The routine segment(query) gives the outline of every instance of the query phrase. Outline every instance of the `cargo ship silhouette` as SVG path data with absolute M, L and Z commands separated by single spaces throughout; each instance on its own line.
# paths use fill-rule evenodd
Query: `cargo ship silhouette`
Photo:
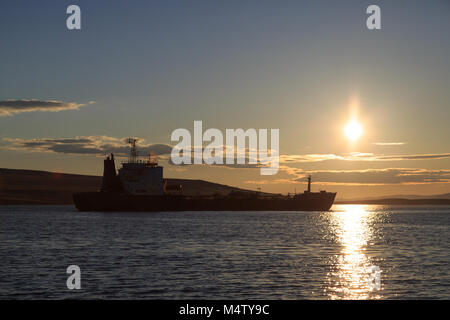
M 150 158 L 146 161 L 138 160 L 138 154 L 136 146 L 136 139 L 129 138 L 128 141 L 131 147 L 128 161 L 123 163 L 121 168 L 116 173 L 114 155 L 110 154 L 104 161 L 103 181 L 101 190 L 97 192 L 88 192 L 74 193 L 73 197 L 76 208 L 81 211 L 225 211 L 328 211 L 333 204 L 336 194 L 324 191 L 316 192 L 311 192 L 311 176 L 308 177 L 308 188 L 303 193 L 292 195 L 271 195 L 248 191 L 248 192 L 233 191 L 226 195 L 196 196 L 189 196 L 183 195 L 182 185 L 168 185 L 163 178 L 163 167 Z

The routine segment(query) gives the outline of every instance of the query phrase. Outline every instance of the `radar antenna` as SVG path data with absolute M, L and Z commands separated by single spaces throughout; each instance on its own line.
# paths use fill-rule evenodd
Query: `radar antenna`
M 135 138 L 128 138 L 126 142 L 130 144 L 130 146 L 129 163 L 136 163 L 138 158 L 138 152 L 136 146 L 137 139 Z

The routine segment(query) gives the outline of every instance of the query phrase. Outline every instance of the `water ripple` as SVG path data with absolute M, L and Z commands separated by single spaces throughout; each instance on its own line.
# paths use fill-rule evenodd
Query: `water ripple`
M 64 299 L 68 298 L 91 299 L 156 299 L 361 299 L 450 298 L 450 243 L 449 239 L 450 207 L 436 207 L 334 206 L 332 212 L 178 212 L 142 213 L 81 213 L 68 206 L 54 207 L 13 206 L 0 208 L 0 259 L 0 298 L 25 299 Z M 79 265 L 82 271 L 82 290 L 69 292 L 66 287 L 66 267 L 72 264 Z M 375 289 L 370 286 L 368 270 L 375 265 L 381 273 L 381 289 Z

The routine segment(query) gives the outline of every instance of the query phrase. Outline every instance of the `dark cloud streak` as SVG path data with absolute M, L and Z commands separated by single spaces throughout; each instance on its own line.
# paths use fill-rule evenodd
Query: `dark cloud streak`
M 31 151 L 40 152 L 51 152 L 67 154 L 92 155 L 97 155 L 102 156 L 109 153 L 113 153 L 119 157 L 123 157 L 129 155 L 129 147 L 126 146 L 125 138 L 116 138 L 104 136 L 90 136 L 86 137 L 66 138 L 57 138 L 53 139 L 49 138 L 37 139 L 4 138 L 3 140 L 6 144 L 5 148 L 11 150 Z M 161 155 L 171 154 L 172 146 L 164 144 L 145 144 L 144 139 L 140 139 L 138 144 L 139 154 L 143 156 L 148 154 Z
M 81 107 L 87 105 L 73 102 L 67 102 L 52 100 L 23 99 L 11 99 L 7 100 L 0 101 L 0 117 L 5 116 L 10 116 L 21 113 L 28 112 L 57 112 L 67 110 L 77 110 Z M 92 104 L 95 102 L 91 101 L 87 104 Z

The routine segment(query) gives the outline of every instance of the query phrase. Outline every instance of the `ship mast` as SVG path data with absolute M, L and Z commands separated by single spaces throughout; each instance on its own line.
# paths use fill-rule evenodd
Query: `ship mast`
M 309 175 L 308 178 L 308 189 L 307 190 L 309 194 L 311 191 L 311 175 Z
M 130 146 L 129 163 L 136 163 L 138 158 L 138 152 L 136 146 L 137 139 L 133 138 L 128 138 L 126 142 L 130 144 Z

